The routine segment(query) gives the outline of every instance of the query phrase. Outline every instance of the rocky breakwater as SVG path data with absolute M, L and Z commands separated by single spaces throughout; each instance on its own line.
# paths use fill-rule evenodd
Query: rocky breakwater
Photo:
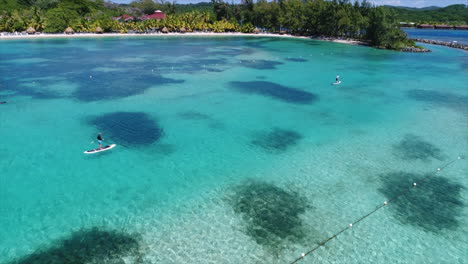
M 466 50 L 468 50 L 468 45 L 456 42 L 447 42 L 434 40 L 418 39 L 413 39 L 414 41 L 419 42 L 430 44 L 439 45 L 455 48 Z
M 411 47 L 407 47 L 402 49 L 401 50 L 401 51 L 406 52 L 430 52 L 432 51 L 426 48 Z

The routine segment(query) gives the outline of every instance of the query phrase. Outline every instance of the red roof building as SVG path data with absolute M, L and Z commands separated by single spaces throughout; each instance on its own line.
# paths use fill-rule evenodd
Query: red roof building
M 139 18 L 142 20 L 155 19 L 161 20 L 159 19 L 163 19 L 167 16 L 160 10 L 156 10 L 153 14 L 149 15 L 145 15 Z
M 432 28 L 431 29 L 435 27 L 433 25 L 425 24 L 421 24 L 416 27 L 426 29 Z
M 453 29 L 453 26 L 447 25 L 435 25 L 435 28 L 438 29 Z
M 117 17 L 113 17 L 114 20 L 124 20 L 122 21 L 134 20 L 134 17 L 127 14 L 123 14 L 123 15 Z

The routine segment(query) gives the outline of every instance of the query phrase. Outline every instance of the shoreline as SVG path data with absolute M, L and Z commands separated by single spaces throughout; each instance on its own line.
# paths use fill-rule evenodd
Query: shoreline
M 128 33 L 104 33 L 100 34 L 92 33 L 83 33 L 67 34 L 63 33 L 55 34 L 49 34 L 45 33 L 30 35 L 24 35 L 20 34 L 16 35 L 0 35 L 0 40 L 36 39 L 41 39 L 66 38 L 64 39 L 73 38 L 92 38 L 115 37 L 158 37 L 175 36 L 179 37 L 188 36 L 198 36 L 202 37 L 209 36 L 213 37 L 224 36 L 243 36 L 266 37 L 293 38 L 308 39 L 347 44 L 352 45 L 369 46 L 367 42 L 355 40 L 327 37 L 305 36 L 296 36 L 288 34 L 258 33 L 241 33 L 237 32 L 229 33 L 216 33 L 198 32 L 196 33 L 144 33 L 140 34 Z

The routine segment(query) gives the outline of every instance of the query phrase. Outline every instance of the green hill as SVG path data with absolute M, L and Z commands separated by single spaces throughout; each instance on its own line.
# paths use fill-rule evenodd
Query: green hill
M 439 24 L 468 24 L 468 9 L 465 5 L 461 4 L 456 4 L 458 5 L 453 5 L 442 8 L 426 7 L 428 8 L 416 8 L 396 7 L 386 6 L 386 8 L 392 10 L 399 21 L 422 23 Z

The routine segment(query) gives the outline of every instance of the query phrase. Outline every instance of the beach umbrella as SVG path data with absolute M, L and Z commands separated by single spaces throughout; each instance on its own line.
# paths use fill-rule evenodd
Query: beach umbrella
M 65 33 L 68 34 L 74 34 L 74 30 L 70 27 L 68 27 L 65 29 Z
M 103 32 L 102 28 L 98 26 L 97 28 L 96 26 L 95 33 L 100 34 L 104 33 Z
M 261 32 L 260 31 L 258 28 L 255 28 L 253 31 L 253 33 L 257 34 Z
M 162 27 L 164 28 L 160 31 L 163 33 L 167 33 L 170 31 L 166 28 L 168 27 Z
M 185 33 L 186 32 L 186 28 L 185 27 L 181 27 L 183 28 L 180 28 L 180 33 Z
M 32 27 L 30 27 L 25 31 L 29 34 L 35 34 L 36 30 Z

